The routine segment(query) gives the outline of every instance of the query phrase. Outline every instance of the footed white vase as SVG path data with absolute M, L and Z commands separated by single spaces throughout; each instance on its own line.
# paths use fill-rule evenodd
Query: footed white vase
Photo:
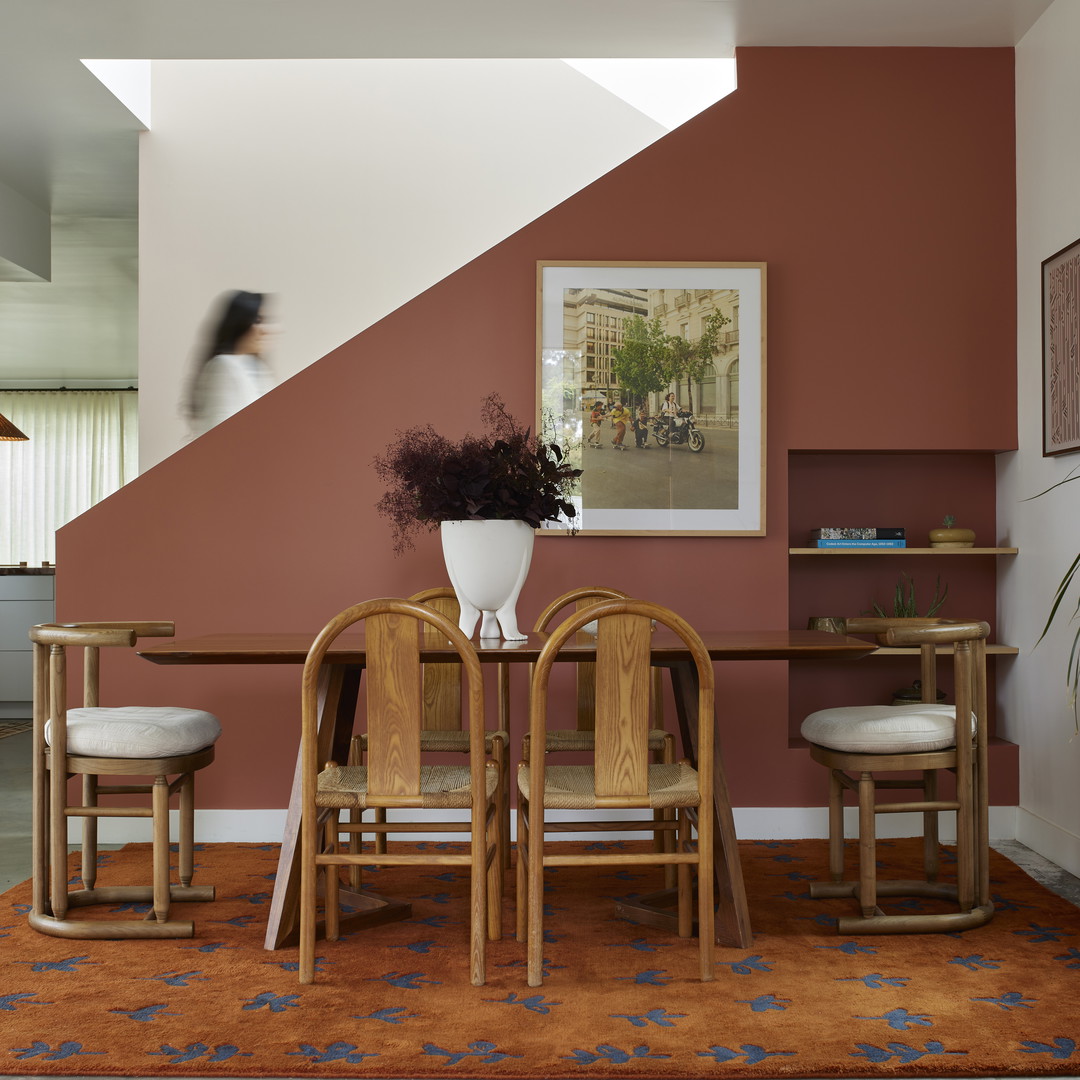
M 509 640 L 524 640 L 526 636 L 517 629 L 516 604 L 530 566 L 535 535 L 533 529 L 524 522 L 513 520 L 459 520 L 442 522 L 440 527 L 445 564 L 460 605 L 459 629 L 470 637 L 482 613 L 480 638 L 503 638 Z

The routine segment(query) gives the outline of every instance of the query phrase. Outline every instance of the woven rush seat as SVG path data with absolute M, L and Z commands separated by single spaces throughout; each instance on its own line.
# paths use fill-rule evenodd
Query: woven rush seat
M 819 710 L 808 715 L 802 723 L 801 733 L 810 743 L 849 753 L 921 753 L 952 747 L 955 742 L 956 715 L 954 706 L 929 704 L 913 705 L 848 706 Z M 973 715 L 971 733 L 975 733 L 975 719 Z
M 469 766 L 447 765 L 420 767 L 420 809 L 469 809 L 472 805 L 472 793 Z M 336 766 L 330 765 L 319 774 L 316 806 L 338 809 L 366 809 L 368 804 L 368 766 Z M 486 793 L 489 798 L 496 794 L 499 781 L 498 768 L 493 762 L 487 762 L 485 771 Z
M 648 807 L 654 809 L 664 809 L 676 807 L 695 807 L 701 805 L 697 773 L 686 761 L 672 764 L 651 764 L 647 769 Z M 595 785 L 596 774 L 592 766 L 548 766 L 545 772 L 544 802 L 547 809 L 593 810 L 598 808 Z M 519 787 L 526 801 L 531 798 L 529 771 L 522 769 L 519 774 Z

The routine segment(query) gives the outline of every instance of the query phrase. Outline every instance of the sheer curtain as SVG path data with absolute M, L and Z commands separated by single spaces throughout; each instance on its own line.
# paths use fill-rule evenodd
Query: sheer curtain
M 138 414 L 137 391 L 118 390 L 0 391 L 0 411 L 29 437 L 29 442 L 0 442 L 0 564 L 55 562 L 55 531 L 138 475 Z

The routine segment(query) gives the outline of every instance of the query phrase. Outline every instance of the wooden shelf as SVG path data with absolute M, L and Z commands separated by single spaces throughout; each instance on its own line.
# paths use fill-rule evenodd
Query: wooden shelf
M 807 547 L 789 547 L 789 555 L 835 556 L 840 555 L 923 555 L 946 556 L 996 555 L 1016 555 L 1019 549 L 1012 547 L 933 548 L 929 547 L 907 547 L 903 548 L 881 547 L 861 547 L 854 546 L 825 548 Z

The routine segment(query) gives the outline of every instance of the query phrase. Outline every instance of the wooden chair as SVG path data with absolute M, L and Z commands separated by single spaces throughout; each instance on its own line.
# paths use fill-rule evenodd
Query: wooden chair
M 30 631 L 34 662 L 33 753 L 33 901 L 28 923 L 40 932 L 57 937 L 103 939 L 192 937 L 193 922 L 171 919 L 170 907 L 173 902 L 214 900 L 214 886 L 193 886 L 194 774 L 214 761 L 214 743 L 222 731 L 216 716 L 200 710 L 165 707 L 105 707 L 100 704 L 100 648 L 133 646 L 140 637 L 175 635 L 173 622 L 130 622 L 34 626 Z M 97 886 L 98 819 L 102 817 L 151 817 L 153 862 L 152 885 Z M 151 903 L 146 919 L 72 919 L 70 910 L 103 903 Z M 67 864 L 69 818 L 83 819 L 81 889 L 69 888 Z M 68 706 L 67 649 L 83 649 L 83 707 Z M 170 884 L 169 800 L 179 792 L 179 884 Z M 152 794 L 151 806 L 99 804 L 101 795 Z M 152 783 L 102 784 L 99 777 L 153 777 Z M 69 800 L 68 779 L 81 776 L 81 800 Z
M 855 706 L 821 710 L 808 716 L 801 725 L 813 759 L 830 770 L 829 817 L 830 882 L 810 884 L 813 897 L 855 896 L 862 914 L 837 920 L 840 934 L 945 932 L 973 928 L 989 921 L 995 912 L 989 895 L 987 764 L 987 717 L 985 641 L 990 629 L 985 622 L 969 621 L 854 618 L 846 620 L 846 633 L 882 635 L 887 645 L 920 647 L 922 704 Z M 924 880 L 877 880 L 875 825 L 877 813 L 917 812 L 923 816 Z M 859 880 L 844 881 L 844 792 L 857 792 L 859 813 Z M 938 814 L 956 812 L 956 884 L 939 882 Z M 917 896 L 951 900 L 959 906 L 956 912 L 884 914 L 878 904 L 878 896 Z M 938 649 L 952 649 L 955 705 L 937 704 Z M 937 775 L 945 769 L 955 774 L 955 796 L 949 800 L 938 796 Z M 878 801 L 879 789 L 914 789 L 921 793 L 908 801 Z M 896 777 L 916 771 L 917 777 Z
M 470 747 L 470 733 L 463 725 L 462 702 L 462 668 L 452 664 L 427 664 L 423 671 L 424 718 L 420 738 L 420 751 L 468 754 Z M 500 663 L 498 671 L 499 728 L 485 732 L 484 750 L 498 766 L 500 773 L 499 837 L 501 862 L 505 869 L 510 865 L 510 784 L 508 666 Z M 454 589 L 448 586 L 426 589 L 409 597 L 410 601 L 426 604 L 457 625 L 460 609 Z M 350 750 L 350 764 L 361 764 L 367 748 L 367 734 L 362 732 L 353 737 Z M 427 641 L 437 641 L 441 635 L 436 627 L 425 623 L 423 630 Z M 376 851 L 385 852 L 386 833 L 377 833 L 375 839 Z M 385 824 L 386 810 L 381 807 L 374 810 L 375 822 Z M 359 867 L 349 873 L 354 887 L 359 888 Z M 359 821 L 359 814 L 353 814 L 354 823 Z M 361 834 L 357 832 L 353 835 L 358 843 Z
M 546 733 L 545 749 L 547 753 L 574 752 L 593 752 L 595 742 L 595 663 L 583 662 L 575 665 L 576 691 L 576 722 L 573 728 L 549 728 Z M 651 670 L 650 697 L 650 728 L 648 734 L 648 747 L 657 762 L 672 764 L 675 760 L 675 736 L 663 727 L 663 672 L 659 667 Z M 534 625 L 534 632 L 547 631 L 556 616 L 570 608 L 579 611 L 605 600 L 629 598 L 627 593 L 611 588 L 586 586 L 571 590 L 553 600 L 538 617 Z M 656 850 L 674 851 L 674 836 L 672 831 L 661 828 L 655 833 L 654 844 Z M 530 753 L 530 732 L 525 732 L 522 743 L 522 761 L 528 762 Z M 671 889 L 675 886 L 675 867 L 665 868 L 665 886 Z M 671 810 L 658 810 L 655 815 L 656 821 L 673 820 Z
M 426 604 L 393 598 L 372 600 L 350 607 L 331 620 L 314 641 L 304 665 L 302 688 L 302 856 L 299 982 L 314 982 L 317 875 L 324 874 L 326 940 L 339 938 L 339 866 L 427 864 L 470 867 L 470 970 L 473 986 L 485 983 L 485 932 L 493 941 L 501 936 L 501 875 L 498 840 L 499 767 L 485 756 L 484 696 L 482 675 L 475 649 L 454 623 Z M 366 764 L 341 766 L 320 760 L 317 724 L 320 675 L 328 648 L 343 630 L 359 622 L 364 624 L 366 643 L 365 675 L 367 726 Z M 422 654 L 424 625 L 431 625 L 459 653 L 465 676 L 468 705 L 469 764 L 459 766 L 421 765 L 421 738 L 424 720 Z M 437 852 L 403 853 L 389 851 L 356 853 L 340 843 L 340 834 L 354 831 L 396 833 L 465 831 L 460 821 L 411 821 L 353 824 L 339 822 L 340 812 L 376 809 L 469 810 L 470 851 L 465 854 Z
M 535 666 L 530 694 L 530 732 L 534 745 L 545 743 L 549 676 L 559 650 L 589 621 L 597 620 L 595 755 L 593 765 L 547 765 L 547 754 L 535 754 L 518 769 L 517 937 L 528 944 L 528 984 L 539 987 L 543 974 L 543 868 L 576 865 L 672 865 L 678 868 L 678 933 L 687 938 L 694 932 L 691 908 L 691 867 L 697 866 L 700 974 L 703 981 L 713 979 L 714 910 L 713 845 L 713 665 L 697 633 L 678 615 L 654 603 L 617 598 L 592 605 L 569 616 L 548 638 Z M 649 764 L 649 726 L 651 619 L 671 629 L 687 644 L 699 677 L 698 769 L 686 762 Z M 676 851 L 545 854 L 545 831 L 655 831 L 659 826 L 677 832 Z M 545 810 L 676 810 L 678 821 L 659 823 L 652 817 L 633 820 L 546 821 Z M 697 824 L 697 848 L 691 842 L 691 826 Z

